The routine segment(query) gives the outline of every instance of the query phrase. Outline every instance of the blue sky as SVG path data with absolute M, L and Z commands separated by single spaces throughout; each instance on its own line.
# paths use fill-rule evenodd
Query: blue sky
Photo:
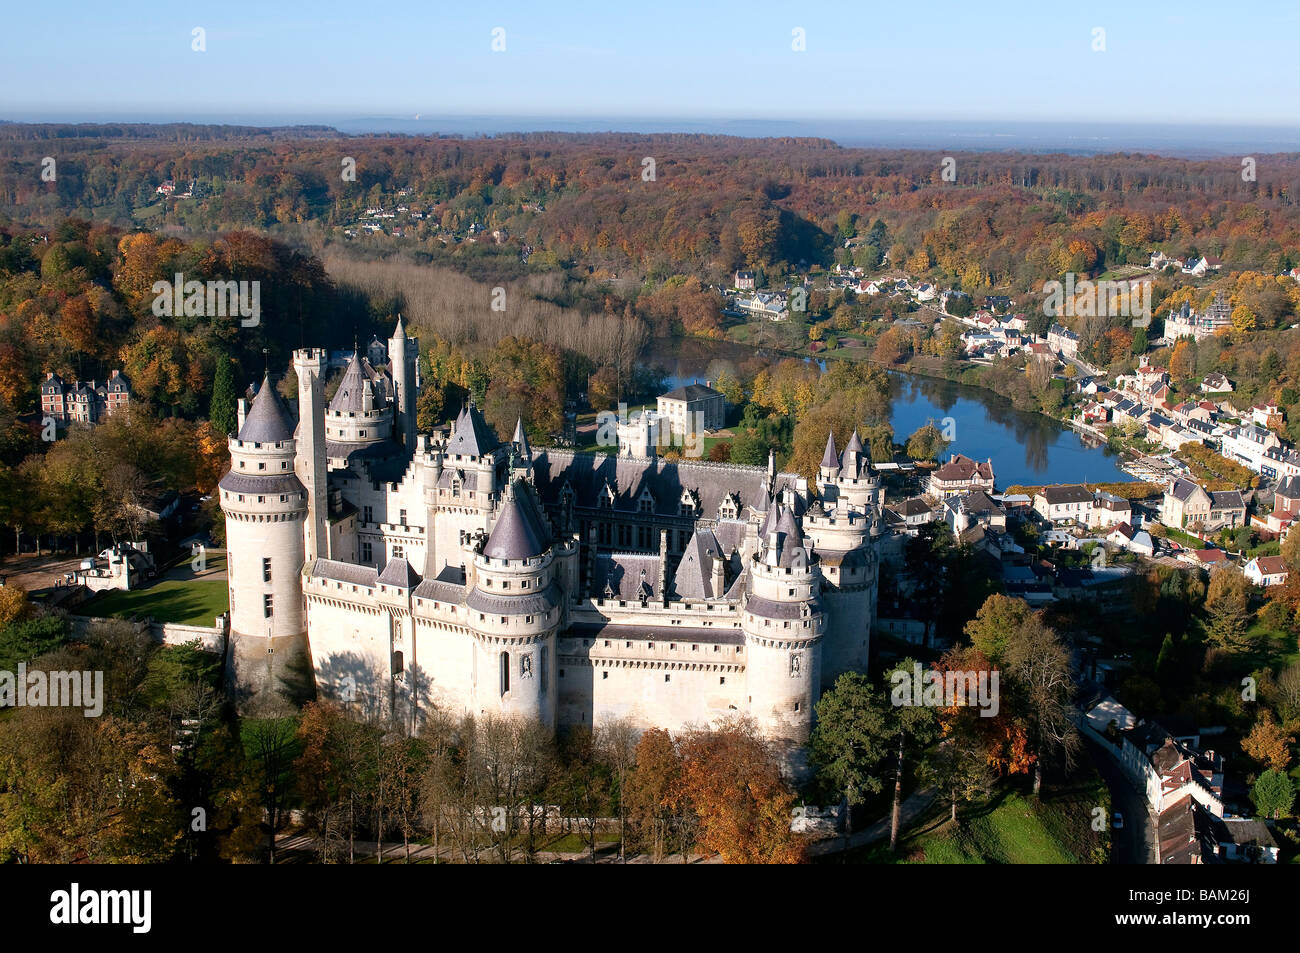
M 694 118 L 988 119 L 1296 124 L 1295 47 L 1300 4 L 1262 1 L 1239 9 L 1220 3 L 1056 2 L 1041 4 L 995 0 L 823 3 L 600 2 L 596 3 L 284 2 L 155 3 L 72 0 L 59 5 L 9 4 L 0 16 L 1 118 L 201 118 L 279 114 L 321 118 L 434 115 L 596 116 Z M 206 30 L 206 53 L 190 49 L 193 27 Z M 492 28 L 505 28 L 506 51 L 491 51 Z M 792 51 L 792 29 L 805 30 L 806 52 Z M 1105 52 L 1092 51 L 1095 27 L 1105 29 Z

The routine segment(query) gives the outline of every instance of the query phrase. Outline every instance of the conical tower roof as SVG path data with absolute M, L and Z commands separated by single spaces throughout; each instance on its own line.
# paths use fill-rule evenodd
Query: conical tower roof
M 544 554 L 548 548 L 548 534 L 530 500 L 525 500 L 523 492 L 516 492 L 512 489 L 506 493 L 500 513 L 484 547 L 484 555 L 493 558 L 516 560 L 533 558 Z
M 832 469 L 839 469 L 838 455 L 835 444 L 833 432 L 828 434 L 828 438 L 824 454 L 821 463 L 821 467 Z
M 292 439 L 295 427 L 295 423 L 288 409 L 274 388 L 268 373 L 265 377 L 239 431 L 238 439 L 245 442 L 274 443 Z
M 512 443 L 516 445 L 520 457 L 528 459 L 531 455 L 531 449 L 528 442 L 526 432 L 522 423 L 522 417 L 518 417 L 516 427 L 512 439 Z

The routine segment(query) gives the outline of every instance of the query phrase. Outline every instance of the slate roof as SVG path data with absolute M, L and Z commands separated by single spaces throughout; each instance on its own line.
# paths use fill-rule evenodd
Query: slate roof
M 578 623 L 570 627 L 567 636 L 578 638 L 641 641 L 660 641 L 710 644 L 739 645 L 744 643 L 744 634 L 740 628 L 667 626 L 660 627 L 643 625 Z
M 820 466 L 824 468 L 833 469 L 839 469 L 838 455 L 835 444 L 833 432 L 828 434 L 828 439 Z
M 379 574 L 377 580 L 381 584 L 394 586 L 400 588 L 416 588 L 422 580 L 404 557 L 393 557 Z
M 723 396 L 720 392 L 710 387 L 696 383 L 681 386 L 661 396 L 666 399 L 686 401 L 693 401 L 711 397 L 718 397 Z
M 645 597 L 651 599 L 659 597 L 658 586 L 660 560 L 658 555 L 623 553 L 599 553 L 595 556 L 591 581 L 591 592 L 598 598 L 610 598 L 627 601 L 638 601 L 642 596 L 640 589 L 643 583 L 646 587 Z
M 500 440 L 475 406 L 471 403 L 458 416 L 453 426 L 452 436 L 448 440 L 447 453 L 475 456 L 485 455 L 500 447 Z
M 1044 488 L 1043 494 L 1048 504 L 1053 505 L 1072 503 L 1089 502 L 1093 501 L 1093 493 L 1081 485 L 1055 485 Z
M 275 389 L 268 374 L 264 379 L 246 415 L 238 436 L 240 441 L 259 443 L 276 443 L 292 439 L 295 427 L 295 423 L 287 407 Z
M 572 487 L 577 507 L 596 508 L 605 486 L 609 485 L 614 494 L 613 509 L 625 512 L 636 512 L 643 493 L 648 489 L 653 499 L 653 513 L 659 516 L 679 516 L 683 489 L 695 490 L 700 502 L 698 516 L 716 518 L 727 495 L 734 493 L 740 504 L 742 517 L 746 506 L 761 514 L 769 509 L 768 476 L 764 467 L 659 458 L 642 459 L 546 448 L 535 451 L 533 465 L 534 481 L 542 501 L 548 505 L 559 505 L 561 492 L 566 482 Z M 776 475 L 775 488 L 777 492 L 799 479 L 796 474 L 784 473 Z M 802 514 L 803 501 L 798 499 L 796 515 Z
M 318 558 L 312 565 L 311 577 L 373 587 L 377 584 L 377 572 L 374 568 L 346 562 L 322 558 Z
M 365 383 L 370 382 L 374 396 L 373 405 L 378 408 L 383 406 L 387 400 L 387 390 L 382 374 L 373 368 L 366 357 L 355 352 L 345 371 L 334 396 L 329 405 L 329 411 L 346 415 L 350 413 L 362 413 L 364 408 Z
M 498 516 L 484 547 L 484 555 L 493 558 L 516 560 L 533 558 L 544 554 L 549 547 L 550 533 L 526 489 L 512 490 L 507 492 Z

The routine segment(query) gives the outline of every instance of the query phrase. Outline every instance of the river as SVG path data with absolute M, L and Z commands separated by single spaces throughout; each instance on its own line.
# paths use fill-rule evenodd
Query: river
M 915 430 L 931 421 L 942 429 L 947 425 L 953 440 L 948 452 L 958 452 L 978 460 L 992 459 L 998 487 L 1060 483 L 1129 482 L 1133 478 L 1119 468 L 1120 457 L 1045 415 L 1016 410 L 1008 400 L 987 390 L 902 372 L 889 372 L 893 385 L 891 420 L 896 442 L 903 442 Z M 724 369 L 736 374 L 744 362 L 755 357 L 755 349 L 731 341 L 655 340 L 651 362 L 664 369 L 669 387 L 716 378 Z

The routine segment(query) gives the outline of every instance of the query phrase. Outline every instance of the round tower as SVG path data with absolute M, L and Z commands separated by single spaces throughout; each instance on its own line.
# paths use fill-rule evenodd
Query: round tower
M 416 441 L 416 416 L 418 339 L 408 338 L 403 317 L 399 313 L 394 333 L 389 345 L 390 369 L 394 384 L 394 398 L 395 412 L 394 435 L 400 438 L 408 452 L 414 451 Z
M 475 707 L 480 713 L 535 719 L 554 731 L 556 720 L 556 637 L 561 621 L 563 599 L 550 534 L 529 489 L 523 482 L 507 485 L 491 532 L 466 563 L 470 567 L 466 603 L 470 625 L 475 637 L 474 690 Z
M 745 636 L 748 709 L 765 735 L 775 740 L 797 744 L 805 743 L 812 727 L 813 707 L 820 693 L 822 643 L 824 620 L 821 602 L 820 566 L 806 545 L 797 519 L 791 509 L 782 507 L 774 520 L 767 520 L 764 534 L 748 564 L 749 582 L 742 610 L 742 630 Z
M 816 554 L 827 621 L 822 655 L 823 679 L 827 685 L 844 672 L 867 670 L 878 583 L 878 557 L 874 529 L 878 522 L 872 515 L 842 501 L 835 507 L 815 503 L 804 517 L 802 527 Z
M 303 669 L 307 649 L 305 611 L 301 575 L 305 559 L 305 525 L 308 515 L 308 492 L 295 473 L 294 421 L 267 375 L 241 422 L 238 435 L 230 438 L 231 469 L 219 482 L 220 502 L 226 517 L 227 569 L 230 604 L 230 675 L 238 703 L 245 708 L 273 700 L 276 694 L 291 697 L 309 689 Z

